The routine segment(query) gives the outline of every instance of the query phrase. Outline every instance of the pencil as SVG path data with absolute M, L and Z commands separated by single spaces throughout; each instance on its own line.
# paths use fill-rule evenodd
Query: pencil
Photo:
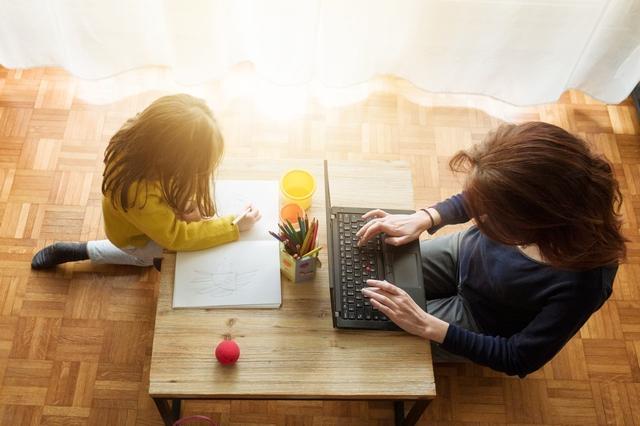
M 278 226 L 280 230 L 283 235 L 284 238 L 288 238 L 289 236 L 289 234 L 287 230 L 283 224 L 278 224 Z
M 298 216 L 298 224 L 300 229 L 301 235 L 302 239 L 303 238 L 306 236 L 307 230 L 306 228 L 304 219 L 300 216 Z
M 291 222 L 287 219 L 286 222 L 287 225 L 290 233 L 293 239 L 296 243 L 300 243 L 300 237 L 297 231 L 296 232 Z
M 318 219 L 315 219 L 315 223 L 314 232 L 311 243 L 311 247 L 309 247 L 313 250 L 315 247 L 315 246 L 317 239 L 319 224 L 317 220 Z
M 318 247 L 305 254 L 303 257 L 309 257 L 318 254 L 319 252 L 322 248 L 321 246 Z
M 299 253 L 303 254 L 307 252 L 309 250 L 310 238 L 313 232 L 313 223 L 312 223 L 310 228 L 306 230 L 306 234 L 301 248 L 301 252 Z
M 237 225 L 241 219 L 242 220 L 248 213 L 252 212 L 250 207 L 247 207 L 242 214 L 241 214 L 234 219 L 232 223 L 233 225 Z
M 284 239 L 283 243 L 286 251 L 291 255 L 295 253 L 295 249 L 293 244 L 289 238 L 284 237 Z
M 278 240 L 282 242 L 284 242 L 282 238 L 275 233 L 271 231 L 268 231 L 270 235 L 271 235 Z

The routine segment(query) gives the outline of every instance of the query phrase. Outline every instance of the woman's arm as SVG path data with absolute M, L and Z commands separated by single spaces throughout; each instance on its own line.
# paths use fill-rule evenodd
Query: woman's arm
M 464 356 L 477 363 L 508 374 L 523 377 L 539 369 L 554 357 L 602 304 L 602 292 L 591 288 L 580 288 L 579 282 L 572 291 L 563 291 L 553 296 L 527 326 L 519 332 L 509 337 L 493 336 L 477 333 L 452 325 L 448 329 L 447 334 L 441 346 L 447 351 Z
M 370 287 L 362 290 L 363 295 L 369 298 L 373 308 L 377 309 L 385 315 L 401 328 L 411 334 L 440 343 L 444 341 L 449 325 L 449 324 L 429 314 L 419 307 L 407 293 L 402 289 L 386 281 L 368 280 L 367 282 Z
M 464 223 L 470 220 L 470 218 L 465 208 L 464 201 L 464 193 L 460 193 L 440 202 L 428 209 L 430 213 L 435 210 L 440 218 L 439 222 L 434 220 L 434 224 L 426 230 L 431 234 L 432 234 L 441 228 L 447 225 L 454 224 Z
M 384 232 L 387 236 L 385 243 L 393 245 L 402 245 L 415 240 L 425 231 L 432 233 L 446 225 L 467 222 L 469 218 L 464 207 L 464 201 L 463 194 L 459 194 L 452 197 L 424 210 L 420 210 L 412 214 L 390 214 L 380 209 L 367 212 L 362 218 L 369 221 L 355 234 L 359 239 L 359 244 L 362 245 L 378 234 Z
M 442 348 L 452 353 L 463 356 L 478 364 L 487 366 L 495 370 L 522 377 L 540 368 L 555 356 L 572 336 L 578 331 L 591 315 L 602 304 L 603 296 L 602 292 L 591 288 L 576 288 L 580 285 L 572 286 L 573 290 L 562 291 L 550 298 L 548 302 L 538 314 L 524 329 L 508 338 L 477 333 L 445 322 L 425 312 L 401 289 L 389 283 L 382 281 L 369 280 L 370 289 L 363 289 L 363 294 L 371 298 L 372 306 L 378 309 L 404 330 L 412 334 L 423 337 L 441 344 Z

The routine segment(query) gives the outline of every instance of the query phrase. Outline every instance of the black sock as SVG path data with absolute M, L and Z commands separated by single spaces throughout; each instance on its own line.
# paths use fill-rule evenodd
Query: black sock
M 46 269 L 51 268 L 59 264 L 71 261 L 76 261 L 89 259 L 86 242 L 80 243 L 65 243 L 59 242 L 52 245 L 48 246 L 41 250 L 33 257 L 31 265 L 32 269 Z
M 158 271 L 161 271 L 162 258 L 154 258 L 153 260 L 153 264 L 154 268 Z

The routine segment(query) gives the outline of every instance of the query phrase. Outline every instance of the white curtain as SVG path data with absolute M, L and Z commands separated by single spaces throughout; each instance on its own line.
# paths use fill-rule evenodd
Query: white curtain
M 555 101 L 565 89 L 577 88 L 604 102 L 618 103 L 628 95 L 640 79 L 640 0 L 629 0 L 217 0 L 0 0 L 0 64 L 8 68 L 26 68 L 40 66 L 60 66 L 82 78 L 99 79 L 139 67 L 157 65 L 169 67 L 178 82 L 191 84 L 223 78 L 236 63 L 251 61 L 260 76 L 280 86 L 319 84 L 328 87 L 344 87 L 363 83 L 378 75 L 395 75 L 432 92 L 484 94 L 518 105 Z

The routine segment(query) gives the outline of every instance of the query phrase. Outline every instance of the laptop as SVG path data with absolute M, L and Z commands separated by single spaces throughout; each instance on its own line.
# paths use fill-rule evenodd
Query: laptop
M 331 205 L 327 161 L 324 160 L 324 174 L 326 209 L 328 262 L 333 324 L 335 328 L 348 329 L 400 330 L 397 326 L 378 310 L 372 308 L 369 299 L 362 296 L 361 289 L 367 287 L 366 279 L 386 280 L 405 290 L 424 311 L 426 303 L 423 282 L 419 241 L 415 241 L 401 246 L 394 246 L 384 243 L 384 233 L 371 239 L 364 247 L 358 247 L 355 233 L 366 223 L 361 216 L 372 209 L 363 208 L 337 207 Z M 413 210 L 393 210 L 385 209 L 390 214 L 412 214 Z

